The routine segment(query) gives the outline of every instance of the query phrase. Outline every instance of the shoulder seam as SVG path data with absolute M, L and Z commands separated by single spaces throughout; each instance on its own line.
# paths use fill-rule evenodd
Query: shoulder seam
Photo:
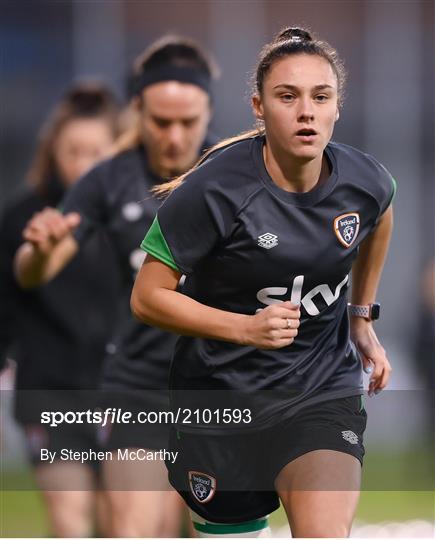
M 253 139 L 256 136 L 251 136 L 251 137 L 234 141 L 232 141 L 227 144 L 223 146 L 219 146 L 219 147 L 212 150 L 206 158 L 203 163 L 206 163 L 209 158 L 213 156 L 218 152 L 224 150 L 225 150 L 240 143 L 248 141 Z
M 235 215 L 235 218 L 239 217 L 249 203 L 252 198 L 259 192 L 264 189 L 264 187 L 261 183 L 253 192 L 246 196 L 246 197 L 241 204 Z

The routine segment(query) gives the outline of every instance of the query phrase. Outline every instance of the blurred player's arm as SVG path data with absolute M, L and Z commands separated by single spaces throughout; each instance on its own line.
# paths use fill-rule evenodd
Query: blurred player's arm
M 78 251 L 80 247 L 92 233 L 97 225 L 102 223 L 105 206 L 105 194 L 107 190 L 102 183 L 108 175 L 106 168 L 108 164 L 102 163 L 87 173 L 70 188 L 60 205 L 64 213 L 52 208 L 47 208 L 35 214 L 27 224 L 23 232 L 23 237 L 26 242 L 18 251 L 15 260 L 15 277 L 22 288 L 30 288 L 43 284 L 51 280 L 65 267 Z
M 0 372 L 6 365 L 8 351 L 12 340 L 13 328 L 13 311 L 16 306 L 16 300 L 14 297 L 14 282 L 12 272 L 12 264 L 13 252 L 10 254 L 8 238 L 4 221 L 0 225 Z
M 361 244 L 358 256 L 352 268 L 352 304 L 361 305 L 367 305 L 375 302 L 379 282 L 386 257 L 393 227 L 393 212 L 391 204 L 380 219 L 376 228 Z M 365 371 L 372 373 L 370 381 L 369 394 L 377 393 L 385 387 L 388 381 L 391 368 L 384 349 L 379 342 L 373 328 L 373 323 L 361 317 L 352 316 L 350 320 L 351 330 L 351 336 L 361 355 Z
M 15 257 L 14 266 L 15 276 L 20 286 L 24 288 L 32 288 L 50 281 L 65 267 L 78 251 L 78 244 L 72 234 L 73 230 L 80 224 L 80 217 L 76 212 L 64 215 L 52 208 L 46 208 L 41 212 L 37 213 L 28 223 L 23 232 L 23 237 L 26 242 L 19 248 Z

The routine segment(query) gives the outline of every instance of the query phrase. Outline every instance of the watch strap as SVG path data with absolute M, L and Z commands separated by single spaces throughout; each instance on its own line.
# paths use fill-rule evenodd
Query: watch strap
M 370 318 L 371 306 L 369 305 L 363 306 L 365 305 L 358 305 L 348 303 L 348 311 L 349 315 L 359 317 L 365 318 L 369 320 L 370 320 Z

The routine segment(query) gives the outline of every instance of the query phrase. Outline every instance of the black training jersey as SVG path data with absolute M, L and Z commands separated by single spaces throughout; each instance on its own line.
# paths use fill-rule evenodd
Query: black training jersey
M 168 389 L 169 364 L 171 360 L 176 337 L 159 329 L 147 326 L 134 319 L 130 310 L 130 296 L 134 279 L 143 262 L 145 254 L 139 247 L 144 231 L 150 226 L 161 201 L 152 195 L 150 190 L 154 185 L 162 182 L 162 178 L 157 177 L 150 171 L 144 146 L 137 147 L 123 152 L 100 164 L 79 181 L 68 194 L 63 204 L 63 212 L 77 211 L 82 217 L 82 221 L 76 232 L 76 238 L 80 244 L 84 243 L 90 232 L 97 228 L 103 228 L 112 244 L 117 257 L 117 261 L 123 277 L 122 312 L 115 332 L 113 352 L 108 356 L 104 369 L 104 387 L 109 388 Z M 102 264 L 93 269 L 103 280 L 106 270 Z M 206 140 L 204 149 L 210 144 Z
M 360 360 L 350 341 L 346 294 L 350 271 L 362 241 L 373 229 L 392 200 L 394 185 L 391 175 L 372 157 L 346 145 L 330 142 L 325 151 L 332 173 L 327 180 L 307 193 L 288 192 L 276 186 L 265 168 L 262 152 L 265 137 L 257 136 L 216 151 L 171 194 L 159 210 L 152 226 L 142 243 L 144 250 L 186 275 L 183 293 L 204 304 L 223 310 L 252 315 L 265 306 L 287 300 L 301 303 L 301 326 L 293 345 L 277 350 L 263 350 L 221 341 L 181 336 L 177 342 L 171 374 L 171 389 L 243 390 L 260 395 L 262 391 L 274 397 L 256 413 L 255 423 L 259 426 L 272 423 L 281 415 L 291 415 L 302 406 L 318 401 L 362 393 L 362 377 Z M 175 393 L 175 404 L 188 405 L 189 393 Z
M 49 205 L 56 206 L 63 194 L 63 188 L 55 177 L 48 182 L 46 190 L 41 194 L 30 188 L 21 189 L 6 205 L 0 224 L 0 356 L 5 357 L 7 353 L 18 362 L 16 385 L 18 389 L 93 389 L 97 387 L 107 342 L 112 332 L 114 307 L 118 304 L 118 282 L 116 273 L 113 269 L 113 255 L 103 237 L 98 234 L 93 235 L 85 249 L 50 283 L 33 289 L 23 290 L 16 283 L 13 273 L 13 259 L 16 251 L 22 243 L 22 232 L 28 220 L 38 211 Z M 92 270 L 98 260 L 109 266 L 110 279 L 105 281 L 97 280 Z

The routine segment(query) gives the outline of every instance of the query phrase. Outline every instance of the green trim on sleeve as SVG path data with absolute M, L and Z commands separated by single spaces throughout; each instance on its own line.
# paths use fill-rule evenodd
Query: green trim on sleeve
M 151 226 L 143 240 L 140 246 L 142 249 L 157 259 L 158 259 L 170 267 L 179 272 L 180 271 L 175 262 L 169 247 L 164 237 L 159 224 L 157 216 L 156 216 Z
M 396 194 L 397 188 L 397 183 L 394 177 L 391 176 L 391 178 L 393 186 L 393 192 L 391 197 L 391 201 L 390 202 L 393 200 Z
M 396 194 L 397 189 L 397 185 L 396 181 L 392 175 L 390 175 L 390 177 L 392 185 L 392 192 L 384 211 L 386 211 L 391 205 L 392 204 Z M 383 211 L 382 214 L 384 213 Z

